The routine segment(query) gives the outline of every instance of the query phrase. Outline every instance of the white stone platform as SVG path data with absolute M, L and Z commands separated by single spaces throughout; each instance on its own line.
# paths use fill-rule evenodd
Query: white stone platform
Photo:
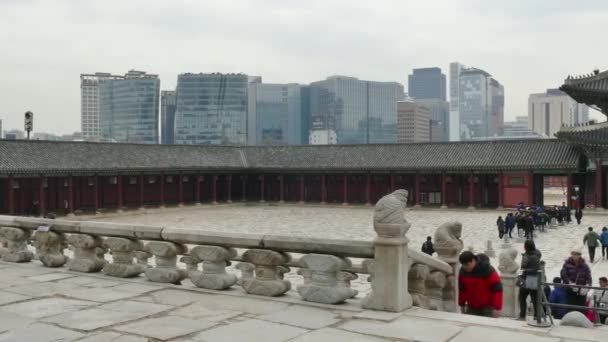
M 494 342 L 535 341 L 545 342 L 556 341 L 608 341 L 608 327 L 587 329 L 569 327 L 531 328 L 523 322 L 505 319 L 493 319 L 430 311 L 414 308 L 399 314 L 362 310 L 357 302 L 343 305 L 320 305 L 306 303 L 295 297 L 266 298 L 247 295 L 237 289 L 225 291 L 213 291 L 181 286 L 158 284 L 146 281 L 143 277 L 127 280 L 99 275 L 70 272 L 63 269 L 48 269 L 35 262 L 25 264 L 0 263 L 0 341 L 38 342 L 59 341 L 110 342 L 179 341 L 378 341 L 490 341 Z

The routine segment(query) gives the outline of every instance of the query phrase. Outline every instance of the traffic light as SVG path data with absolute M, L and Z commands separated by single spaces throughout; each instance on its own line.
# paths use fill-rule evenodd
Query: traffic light
M 25 114 L 25 131 L 29 131 L 28 132 L 33 130 L 33 114 L 31 111 L 27 111 Z

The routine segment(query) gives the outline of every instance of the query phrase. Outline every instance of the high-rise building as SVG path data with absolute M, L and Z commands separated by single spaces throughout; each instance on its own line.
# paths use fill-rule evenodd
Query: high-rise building
M 302 115 L 301 96 L 301 86 L 297 84 L 267 84 L 256 82 L 250 82 L 249 87 L 249 95 L 248 120 L 249 124 L 248 137 L 248 144 L 253 145 L 297 145 L 302 143 L 301 128 Z
M 247 143 L 247 133 L 248 87 L 248 76 L 243 74 L 201 73 L 197 74 L 187 73 L 178 76 L 177 89 L 177 101 L 175 117 L 175 143 L 180 144 L 236 144 L 243 145 Z
M 325 80 L 311 83 L 310 88 L 310 126 L 311 130 L 320 129 L 330 129 L 336 132 L 338 144 L 397 143 L 397 101 L 404 99 L 404 93 L 403 86 L 396 82 L 377 82 L 360 80 L 354 77 L 338 76 L 332 76 Z
M 111 80 L 124 79 L 124 76 L 100 72 L 93 74 L 80 74 L 81 86 L 81 130 L 84 137 L 101 137 L 99 114 L 100 112 L 99 105 L 99 85 L 107 80 Z
M 530 94 L 528 102 L 528 127 L 536 133 L 550 137 L 554 137 L 555 133 L 560 130 L 561 126 L 566 125 L 570 126 L 582 124 L 589 121 L 589 107 L 583 104 L 578 103 L 565 93 L 558 89 L 547 89 L 545 93 Z
M 433 122 L 433 129 L 436 129 L 432 135 L 432 141 L 449 141 L 450 114 L 449 109 L 449 102 L 439 99 L 415 99 L 415 102 L 424 106 L 430 110 L 431 114 L 431 119 Z
M 15 129 L 7 131 L 4 132 L 4 139 L 9 140 L 16 140 L 25 139 L 25 133 L 22 131 Z
M 407 101 L 397 101 L 398 111 L 398 142 L 402 143 L 429 142 L 431 138 L 431 114 L 428 108 L 418 103 L 409 100 Z
M 320 130 L 311 130 L 309 136 L 309 145 L 332 145 L 337 144 L 337 136 L 335 131 L 330 129 L 324 129 Z
M 449 84 L 450 93 L 449 106 L 449 141 L 460 141 L 461 133 L 459 100 L 460 92 L 460 73 L 465 66 L 462 63 L 454 62 L 450 63 Z
M 3 137 L 2 122 L 1 118 L 0 120 L 0 139 L 4 138 Z
M 542 135 L 535 132 L 529 129 L 528 124 L 528 116 L 517 116 L 515 121 L 510 121 L 504 122 L 502 138 L 516 138 L 520 139 L 527 138 L 542 138 L 547 136 Z
M 160 81 L 157 75 L 148 74 L 142 71 L 131 70 L 121 79 L 105 80 L 99 84 L 99 113 L 101 136 L 106 139 L 118 142 L 126 142 L 155 144 L 159 143 L 159 120 L 158 116 L 159 104 Z
M 177 96 L 177 91 L 162 91 L 161 94 L 161 144 L 174 144 L 175 122 L 175 116 Z
M 446 77 L 438 67 L 432 67 L 430 68 L 421 68 L 413 69 L 413 73 L 408 76 L 408 95 L 416 100 L 425 99 L 439 99 L 445 101 L 446 99 Z
M 504 88 L 499 82 L 492 78 L 490 74 L 483 70 L 475 68 L 466 68 L 461 70 L 459 78 L 459 97 L 458 95 L 461 139 L 468 139 L 480 137 L 487 137 L 496 136 L 501 133 L 503 113 L 504 113 Z

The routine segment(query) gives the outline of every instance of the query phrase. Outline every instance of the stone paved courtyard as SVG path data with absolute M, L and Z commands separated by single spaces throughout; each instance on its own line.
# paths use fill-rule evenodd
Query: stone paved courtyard
M 177 341 L 183 342 L 278 341 L 370 341 L 447 341 L 456 342 L 489 341 L 497 342 L 530 341 L 550 342 L 583 341 L 604 342 L 608 340 L 608 328 L 585 329 L 569 327 L 531 328 L 523 322 L 507 319 L 493 319 L 430 311 L 414 308 L 398 314 L 362 310 L 356 301 L 348 304 L 331 306 L 306 303 L 290 295 L 278 298 L 265 298 L 248 295 L 237 289 L 220 292 L 182 286 L 155 284 L 140 278 L 128 280 L 42 267 L 38 261 L 24 264 L 0 263 L 0 342 L 47 342 L 51 341 L 114 342 Z
M 372 227 L 373 207 L 359 206 L 344 207 L 340 206 L 296 205 L 250 205 L 235 204 L 231 205 L 210 205 L 195 207 L 153 209 L 80 218 L 87 220 L 158 225 L 228 232 L 256 233 L 323 238 L 359 239 L 370 240 L 376 237 Z M 420 209 L 406 211 L 406 218 L 412 225 L 407 235 L 410 240 L 410 248 L 419 249 L 426 237 L 433 236 L 435 229 L 444 222 L 454 220 L 463 223 L 463 240 L 466 248 L 473 247 L 476 252 L 484 252 L 486 240 L 491 240 L 497 255 L 501 252 L 495 221 L 499 215 L 505 216 L 508 211 L 488 210 L 478 210 L 474 211 L 458 210 Z M 589 226 L 593 226 L 598 233 L 603 226 L 608 226 L 608 215 L 590 214 L 584 215 L 582 225 L 572 224 L 552 229 L 547 229 L 545 233 L 538 233 L 536 239 L 537 247 L 542 251 L 546 266 L 548 279 L 558 275 L 564 260 L 573 248 L 582 248 L 587 259 L 587 251 L 582 245 L 582 239 Z M 608 261 L 601 262 L 601 252 L 598 248 L 595 254 L 600 256 L 592 267 L 594 283 L 600 275 L 608 275 Z M 360 279 L 353 284 L 364 294 L 369 288 L 366 279 Z M 523 252 L 523 242 L 512 241 L 515 248 Z M 297 283 L 300 277 L 292 273 L 290 278 Z M 493 264 L 498 265 L 497 259 L 493 258 Z

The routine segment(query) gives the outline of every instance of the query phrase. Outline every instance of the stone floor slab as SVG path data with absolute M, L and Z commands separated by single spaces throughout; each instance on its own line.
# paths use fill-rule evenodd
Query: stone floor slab
M 480 341 L 503 342 L 531 341 L 538 342 L 559 342 L 559 338 L 543 337 L 530 333 L 520 332 L 516 332 L 505 330 L 474 326 L 465 328 L 465 329 L 449 342 L 463 342 Z
M 608 331 L 599 328 L 587 329 L 574 327 L 564 326 L 558 326 L 550 331 L 550 335 L 553 336 L 563 338 L 575 339 L 587 341 L 591 341 L 604 342 L 608 341 Z
M 240 296 L 216 295 L 206 295 L 203 300 L 200 301 L 201 305 L 211 310 L 225 310 L 242 312 L 257 315 L 261 315 L 268 314 L 282 310 L 288 307 L 288 304 L 274 301 L 270 299 L 265 300 L 248 297 Z
M 2 333 L 0 333 L 0 341 L 5 342 L 48 342 L 50 341 L 65 342 L 73 341 L 85 335 L 81 333 L 57 327 L 51 325 L 39 323 L 35 323 L 28 326 L 15 329 Z
M 131 293 L 123 292 L 115 290 L 112 288 L 90 288 L 83 287 L 79 288 L 58 291 L 59 294 L 72 298 L 87 300 L 90 300 L 101 303 L 113 301 L 122 299 L 126 299 L 135 296 Z
M 318 330 L 307 333 L 298 337 L 294 339 L 290 340 L 290 342 L 316 342 L 320 341 L 343 342 L 376 342 L 391 341 L 391 340 L 354 333 L 340 330 L 332 328 L 323 328 Z
M 202 302 L 196 302 L 186 306 L 169 312 L 169 315 L 179 316 L 182 317 L 196 319 L 203 318 L 207 320 L 216 322 L 221 321 L 243 314 L 242 312 L 226 310 L 212 310 L 204 306 Z
M 7 288 L 2 290 L 4 291 L 30 296 L 35 297 L 39 297 L 50 296 L 59 294 L 63 292 L 68 292 L 75 289 L 74 285 L 45 282 L 47 283 L 33 283 L 32 284 L 30 280 L 30 284 L 20 285 Z
M 149 285 L 138 283 L 123 283 L 123 284 L 112 287 L 112 289 L 123 292 L 131 293 L 137 295 L 143 294 L 148 292 L 160 290 L 164 288 L 161 286 Z
M 54 273 L 50 273 L 46 274 L 27 277 L 27 279 L 35 281 L 44 282 L 59 280 L 64 279 L 71 278 L 75 277 L 75 275 L 67 273 L 56 272 Z
M 450 339 L 461 331 L 462 327 L 456 325 L 443 322 L 435 322 L 431 320 L 408 317 L 398 319 L 389 323 L 366 320 L 353 320 L 339 326 L 338 328 L 349 331 L 388 338 L 395 338 L 425 342 L 442 342 Z
M 212 322 L 206 321 L 201 319 L 197 320 L 174 316 L 165 316 L 165 317 L 146 319 L 124 325 L 121 325 L 113 328 L 113 330 L 121 331 L 163 340 L 171 339 L 186 335 L 209 328 L 217 324 Z
M 44 319 L 44 322 L 55 323 L 63 327 L 81 330 L 88 331 L 150 316 L 167 310 L 171 308 L 170 306 L 130 301 L 122 301 L 108 304 L 105 304 L 95 308 L 53 316 Z
M 13 313 L 5 312 L 0 310 L 0 334 L 9 330 L 13 329 L 17 329 L 21 327 L 26 326 L 34 322 L 34 320 L 29 318 L 20 316 Z
M 114 332 L 103 332 L 98 334 L 88 336 L 83 339 L 78 340 L 77 342 L 148 342 L 148 338 L 129 335 L 125 335 L 120 333 Z
M 46 298 L 44 299 L 32 300 L 20 303 L 12 304 L 1 307 L 0 310 L 2 311 L 14 313 L 22 316 L 36 319 L 79 310 L 85 309 L 93 305 L 98 305 L 94 302 L 77 300 L 62 298 Z
M 22 295 L 8 292 L 0 291 L 0 305 L 3 305 L 21 301 L 31 299 L 32 297 Z
M 354 315 L 353 317 L 363 319 L 368 319 L 384 321 L 391 321 L 403 315 L 402 313 L 398 313 L 382 311 L 368 310 L 366 310 Z
M 336 315 L 329 311 L 311 307 L 293 305 L 283 310 L 266 315 L 258 316 L 259 319 L 276 322 L 309 329 L 317 329 L 337 323 L 340 319 L 336 319 Z
M 134 300 L 139 301 L 160 304 L 170 305 L 177 306 L 181 306 L 195 302 L 200 301 L 206 300 L 208 297 L 212 297 L 214 295 L 202 294 L 191 291 L 169 289 L 162 290 L 144 295 L 146 296 L 134 298 Z
M 196 341 L 215 342 L 231 342 L 254 341 L 277 342 L 286 341 L 308 332 L 308 330 L 276 323 L 252 319 L 241 322 L 214 328 L 200 333 L 191 338 Z

